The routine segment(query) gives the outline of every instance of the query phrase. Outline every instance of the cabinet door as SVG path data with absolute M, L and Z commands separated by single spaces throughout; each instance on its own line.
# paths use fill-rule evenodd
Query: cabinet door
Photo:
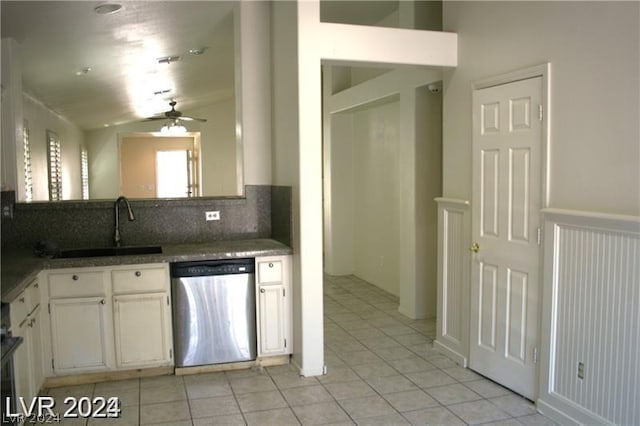
M 77 372 L 99 370 L 108 369 L 107 353 L 110 348 L 107 344 L 107 336 L 106 329 L 107 319 L 106 314 L 108 308 L 104 297 L 85 297 L 87 298 L 50 299 L 53 361 L 53 368 L 56 373 Z
M 25 401 L 30 401 L 31 394 L 30 389 L 29 354 L 28 346 L 27 345 L 28 323 L 25 318 L 21 323 L 16 326 L 12 326 L 12 332 L 14 336 L 24 338 L 22 343 L 13 354 L 14 364 L 14 369 L 15 391 L 17 396 L 23 397 Z M 18 403 L 16 408 L 20 408 Z
M 170 363 L 171 355 L 170 310 L 167 292 L 153 293 L 114 296 L 114 315 L 116 362 L 118 368 L 166 364 Z
M 280 285 L 264 285 L 259 287 L 258 295 L 259 327 L 259 355 L 263 356 L 281 354 L 285 353 L 286 348 L 285 321 L 284 286 Z
M 43 361 L 42 356 L 43 352 L 42 339 L 42 332 L 41 309 L 39 304 L 29 316 L 27 326 L 27 346 L 29 351 L 30 371 L 30 379 L 29 384 L 30 394 L 32 397 L 38 395 L 44 380 Z

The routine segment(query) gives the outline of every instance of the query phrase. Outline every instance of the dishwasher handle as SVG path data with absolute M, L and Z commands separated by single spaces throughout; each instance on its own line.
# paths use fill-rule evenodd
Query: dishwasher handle
M 255 274 L 255 258 L 243 258 L 241 259 L 208 260 L 202 261 L 180 262 L 170 264 L 171 278 L 191 277 L 224 275 L 245 274 Z

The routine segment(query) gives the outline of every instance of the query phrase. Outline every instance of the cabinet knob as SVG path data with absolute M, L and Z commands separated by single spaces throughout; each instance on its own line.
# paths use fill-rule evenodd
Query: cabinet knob
M 141 276 L 141 272 L 140 271 L 136 271 L 135 274 L 136 277 L 140 277 Z
M 78 275 L 73 275 L 72 278 L 72 280 L 77 281 L 79 279 Z
M 35 283 L 34 286 L 34 288 L 39 288 L 39 283 Z
M 260 293 L 265 293 L 265 289 L 263 288 L 261 288 L 260 291 Z
M 105 299 L 102 299 L 102 301 L 101 299 L 99 303 L 102 305 L 105 305 L 106 304 Z
M 270 263 L 268 264 L 269 268 L 273 268 L 274 266 L 274 264 L 272 263 Z
M 19 297 L 19 302 L 24 303 L 25 303 L 25 298 L 24 296 L 20 298 Z

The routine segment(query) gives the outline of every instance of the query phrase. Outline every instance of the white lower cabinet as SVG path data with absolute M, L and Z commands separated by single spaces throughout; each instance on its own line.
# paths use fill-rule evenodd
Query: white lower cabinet
M 258 356 L 268 356 L 288 354 L 292 353 L 291 302 L 291 273 L 290 256 L 256 257 L 256 283 L 258 351 Z
M 83 372 L 108 369 L 109 365 L 107 354 L 110 347 L 107 337 L 108 318 L 106 300 L 105 295 L 96 297 L 50 299 L 51 340 L 52 344 L 52 367 L 56 373 Z
M 39 285 L 37 281 L 33 281 L 27 287 L 10 306 L 11 321 L 12 325 L 11 331 L 14 336 L 23 338 L 23 342 L 17 350 L 14 356 L 14 370 L 16 391 L 17 395 L 23 397 L 25 401 L 29 401 L 39 393 L 44 380 L 41 336 L 41 310 L 39 292 Z
M 150 293 L 123 295 L 114 296 L 114 329 L 116 362 L 117 368 L 132 368 L 160 364 L 166 364 L 171 361 L 170 322 L 170 313 L 167 293 Z
M 172 365 L 172 341 L 170 307 L 170 284 L 167 264 L 150 264 L 44 271 L 42 277 L 48 284 L 45 295 L 48 302 L 48 324 L 50 332 L 44 340 L 44 353 L 50 357 L 50 365 L 44 363 L 46 376 L 90 373 L 104 371 L 134 369 Z

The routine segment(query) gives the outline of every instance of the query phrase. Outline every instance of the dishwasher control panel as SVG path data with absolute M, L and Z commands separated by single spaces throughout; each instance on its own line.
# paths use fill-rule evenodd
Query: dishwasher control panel
M 244 258 L 240 259 L 212 260 L 171 263 L 171 278 L 182 277 L 190 277 L 218 275 L 251 274 L 255 273 L 255 262 L 254 258 Z

